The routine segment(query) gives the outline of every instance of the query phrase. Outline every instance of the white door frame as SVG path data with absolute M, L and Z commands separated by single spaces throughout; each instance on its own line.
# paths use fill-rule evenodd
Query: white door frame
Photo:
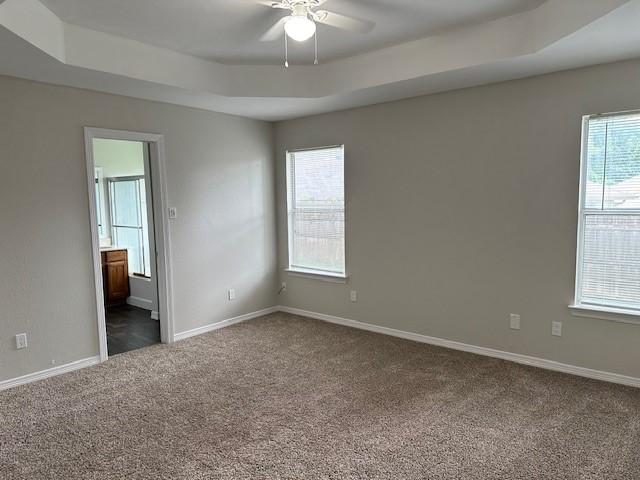
M 90 224 L 96 296 L 100 361 L 105 361 L 108 357 L 102 271 L 95 194 L 95 161 L 93 155 L 93 138 L 146 142 L 149 146 L 149 160 L 151 168 L 151 188 L 153 192 L 153 204 L 157 274 L 158 302 L 162 343 L 173 343 L 175 334 L 174 323 L 170 236 L 167 196 L 166 168 L 164 136 L 160 134 L 146 133 L 85 127 L 84 132 L 88 187 Z

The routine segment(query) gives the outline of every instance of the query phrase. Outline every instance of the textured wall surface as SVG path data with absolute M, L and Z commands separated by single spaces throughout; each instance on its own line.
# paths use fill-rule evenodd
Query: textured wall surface
M 582 115 L 640 108 L 640 62 L 633 61 L 553 74 L 279 123 L 276 130 L 279 227 L 279 258 L 281 277 L 289 286 L 281 302 L 290 306 L 427 335 L 549 359 L 581 366 L 640 377 L 640 326 L 570 316 L 567 306 L 573 300 L 579 177 L 581 122 Z M 346 286 L 286 275 L 283 271 L 287 264 L 285 150 L 345 143 L 347 268 L 351 276 Z M 509 330 L 509 312 L 522 314 L 522 330 Z M 563 321 L 564 331 L 562 338 L 551 336 L 551 321 Z M 349 290 L 358 290 L 358 303 L 349 302 Z
M 88 126 L 162 133 L 166 137 L 169 204 L 178 208 L 179 216 L 171 225 L 176 333 L 281 303 L 286 305 L 404 330 L 640 378 L 640 326 L 570 316 L 567 306 L 573 299 L 581 119 L 584 114 L 640 108 L 639 60 L 554 74 L 279 123 L 275 128 L 275 161 L 273 124 L 169 105 L 0 77 L 0 371 L 0 381 L 98 354 L 82 127 Z M 346 145 L 347 253 L 348 284 L 341 285 L 285 275 L 287 241 L 286 228 L 285 149 L 340 144 Z M 508 328 L 508 313 L 522 314 L 522 330 L 513 332 Z M 30 348 L 16 351 L 13 335 L 28 332 Z M 550 336 L 553 320 L 563 321 L 563 337 Z M 288 292 L 276 298 L 277 278 L 288 281 Z M 237 300 L 227 301 L 228 288 L 236 288 Z M 358 291 L 358 303 L 348 301 L 351 289 Z
M 80 90 L 0 77 L 0 256 L 0 380 L 12 378 L 70 362 L 98 354 L 97 325 L 90 238 L 83 127 L 88 126 L 165 134 L 169 205 L 177 207 L 180 216 L 169 225 L 173 256 L 175 327 L 177 333 L 271 306 L 275 303 L 276 267 L 276 242 L 274 198 L 273 127 L 268 123 L 193 109 Z M 23 331 L 29 334 L 29 349 L 15 350 L 14 335 Z M 237 300 L 227 301 L 228 288 L 236 288 Z

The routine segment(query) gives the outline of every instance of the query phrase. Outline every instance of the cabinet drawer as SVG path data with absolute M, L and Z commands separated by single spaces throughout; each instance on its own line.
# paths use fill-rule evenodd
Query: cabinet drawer
M 105 254 L 105 260 L 107 263 L 121 261 L 125 261 L 127 258 L 127 251 L 125 250 L 116 250 L 114 251 L 110 251 L 104 252 Z

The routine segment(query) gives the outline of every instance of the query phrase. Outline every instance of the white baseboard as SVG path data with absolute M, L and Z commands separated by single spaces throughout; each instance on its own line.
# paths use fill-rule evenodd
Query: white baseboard
M 562 363 L 550 360 L 483 347 L 463 343 L 390 328 L 366 323 L 340 317 L 284 306 L 275 306 L 176 334 L 174 337 L 175 341 L 181 340 L 219 329 L 248 320 L 280 311 L 350 327 L 419 342 L 496 358 L 545 369 L 571 374 L 588 378 L 640 388 L 640 378 L 586 368 Z M 100 363 L 100 356 L 95 356 L 26 375 L 12 379 L 0 381 L 0 391 L 39 380 L 73 371 Z
M 472 345 L 454 341 L 399 330 L 375 325 L 335 316 L 313 312 L 291 307 L 279 306 L 278 310 L 284 312 L 320 320 L 332 323 L 392 336 L 419 342 L 496 358 L 536 367 L 619 384 L 640 388 L 640 378 L 633 377 L 576 366 L 545 359 Z
M 222 328 L 245 321 L 279 311 L 279 307 L 270 307 L 265 309 L 253 312 L 232 318 L 211 324 L 207 325 L 183 332 L 177 333 L 174 336 L 174 341 L 178 341 Z
M 100 356 L 94 356 L 44 370 L 32 373 L 12 379 L 6 380 L 0 382 L 0 391 L 55 376 L 59 375 L 100 363 Z
M 126 301 L 127 304 L 151 311 L 152 310 L 153 302 L 150 300 L 140 297 L 133 296 L 129 296 Z
M 33 382 L 90 366 L 100 363 L 100 356 L 95 356 L 55 367 L 21 376 L 16 378 L 0 381 L 0 391 L 8 389 L 17 386 Z M 258 317 L 273 313 L 278 311 L 279 307 L 270 307 L 265 309 L 253 312 L 219 322 L 194 329 L 176 334 L 173 339 L 177 341 L 232 325 L 238 323 Z

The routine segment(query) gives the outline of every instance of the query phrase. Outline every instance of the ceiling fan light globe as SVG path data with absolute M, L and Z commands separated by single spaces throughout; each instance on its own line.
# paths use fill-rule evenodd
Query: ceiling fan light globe
M 286 22 L 284 28 L 287 35 L 294 40 L 299 42 L 303 42 L 314 36 L 316 29 L 316 24 L 305 15 L 292 15 Z

